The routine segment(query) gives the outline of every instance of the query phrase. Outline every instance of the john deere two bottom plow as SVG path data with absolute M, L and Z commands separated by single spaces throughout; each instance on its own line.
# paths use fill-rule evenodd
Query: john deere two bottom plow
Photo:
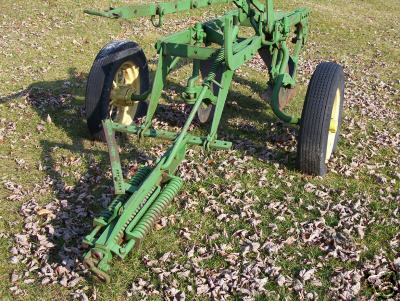
M 294 95 L 299 57 L 307 39 L 309 10 L 300 8 L 292 12 L 277 12 L 273 10 L 273 0 L 267 0 L 263 3 L 257 0 L 182 0 L 177 2 L 119 7 L 102 12 L 88 10 L 88 14 L 112 18 L 130 19 L 149 15 L 155 27 L 160 27 L 166 14 L 224 3 L 232 3 L 237 7 L 223 16 L 160 39 L 156 44 L 158 63 L 151 90 L 146 57 L 138 44 L 128 41 L 115 41 L 105 46 L 96 57 L 89 75 L 86 94 L 86 111 L 89 130 L 94 137 L 106 140 L 109 150 L 116 197 L 102 215 L 94 220 L 94 227 L 91 233 L 85 237 L 84 243 L 90 248 L 83 260 L 97 276 L 106 281 L 110 281 L 108 273 L 113 256 L 124 258 L 134 247 L 138 247 L 146 234 L 171 200 L 179 193 L 183 183 L 176 173 L 188 147 L 196 145 L 208 150 L 231 148 L 231 142 L 217 140 L 217 132 L 235 71 L 259 53 L 268 69 L 267 89 L 271 92 L 270 104 L 275 115 L 285 122 L 300 126 L 297 159 L 299 169 L 308 174 L 325 175 L 327 168 L 327 163 L 337 147 L 343 103 L 344 79 L 342 68 L 335 63 L 320 63 L 312 77 L 308 88 L 301 119 L 287 114 L 282 110 Z M 167 77 L 178 65 L 180 58 L 191 59 L 193 70 L 182 95 L 182 100 L 193 108 L 179 133 L 153 129 L 151 124 L 165 86 Z M 163 156 L 152 166 L 141 167 L 131 179 L 124 179 L 115 136 L 116 132 L 123 132 L 137 136 L 141 140 L 149 137 L 170 140 L 172 144 Z M 188 130 L 195 119 L 203 123 L 210 122 L 210 129 L 205 137 L 191 135 Z M 241 34 L 240 27 L 248 27 L 253 34 Z M 142 124 L 135 124 L 136 117 L 146 116 Z

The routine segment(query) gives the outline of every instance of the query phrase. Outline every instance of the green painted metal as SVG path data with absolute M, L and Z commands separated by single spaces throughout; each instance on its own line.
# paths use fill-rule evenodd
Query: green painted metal
M 280 88 L 293 88 L 296 84 L 297 67 L 300 53 L 307 39 L 309 10 L 304 8 L 289 12 L 274 12 L 272 0 L 261 1 L 257 0 L 182 0 L 176 2 L 142 5 L 133 5 L 110 9 L 104 12 L 90 10 L 84 11 L 89 14 L 111 18 L 129 19 L 146 16 L 150 16 L 155 26 L 162 26 L 165 15 L 216 4 L 233 4 L 237 8 L 214 20 L 197 24 L 191 28 L 160 39 L 155 45 L 159 58 L 151 91 L 138 95 L 129 87 L 123 86 L 113 90 L 113 101 L 120 105 L 131 105 L 136 101 L 148 101 L 148 111 L 143 124 L 126 126 L 107 120 L 103 122 L 104 131 L 109 150 L 116 197 L 102 215 L 94 220 L 93 231 L 85 237 L 84 243 L 91 248 L 85 255 L 85 262 L 96 275 L 109 282 L 110 262 L 114 256 L 124 258 L 132 248 L 137 247 L 154 222 L 171 200 L 178 194 L 183 182 L 176 174 L 176 170 L 184 158 L 187 147 L 191 145 L 201 146 L 208 150 L 213 149 L 230 149 L 232 142 L 217 140 L 217 133 L 228 94 L 235 71 L 252 58 L 261 50 L 267 51 L 270 61 L 268 65 L 270 82 L 274 86 L 271 107 L 277 117 L 286 122 L 297 124 L 300 118 L 291 116 L 280 110 L 278 97 Z M 180 133 L 152 129 L 152 121 L 168 76 L 181 58 L 190 58 L 193 62 L 193 70 L 181 99 L 194 106 Z M 173 141 L 172 145 L 160 159 L 152 166 L 143 167 L 129 180 L 124 179 L 115 137 L 115 132 L 123 132 L 135 135 L 140 139 L 151 137 Z M 189 128 L 202 105 L 215 105 L 210 131 L 206 137 L 198 137 L 189 133 Z M 204 60 L 212 61 L 212 66 L 208 74 L 200 81 L 200 63 Z M 249 37 L 240 37 L 240 26 L 251 27 L 255 33 Z M 217 77 L 217 70 L 222 70 L 221 79 Z M 214 85 L 220 88 L 216 92 L 212 91 Z M 289 39 L 293 42 L 293 47 L 288 46 Z

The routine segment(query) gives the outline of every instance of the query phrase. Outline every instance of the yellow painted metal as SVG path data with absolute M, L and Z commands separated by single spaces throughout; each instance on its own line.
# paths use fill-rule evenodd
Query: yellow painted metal
M 113 81 L 113 89 L 117 88 L 122 85 L 127 86 L 131 86 L 138 94 L 140 91 L 140 84 L 139 67 L 132 62 L 128 61 L 123 63 L 117 71 Z M 110 103 L 110 117 L 112 117 L 113 121 L 123 125 L 128 125 L 132 124 L 134 117 L 136 113 L 139 101 L 132 106 L 119 106 L 113 105 L 113 101 L 111 98 Z M 115 116 L 112 116 L 114 112 L 115 112 Z
M 341 92 L 339 88 L 338 87 L 335 97 L 332 110 L 330 123 L 329 128 L 328 136 L 326 153 L 325 162 L 328 162 L 332 154 L 334 146 L 335 138 L 337 134 L 339 125 L 339 115 L 341 103 Z

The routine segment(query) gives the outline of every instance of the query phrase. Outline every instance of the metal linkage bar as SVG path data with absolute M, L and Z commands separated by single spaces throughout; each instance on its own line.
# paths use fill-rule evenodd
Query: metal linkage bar
M 150 137 L 163 139 L 173 141 L 177 138 L 178 134 L 174 132 L 163 130 L 148 129 L 147 131 L 143 133 L 144 137 Z M 119 132 L 127 133 L 137 135 L 142 127 L 135 125 L 125 126 L 111 121 L 109 120 L 104 121 L 108 124 L 107 127 L 112 128 L 114 131 Z M 231 148 L 232 142 L 220 140 L 216 140 L 210 144 L 210 148 L 215 149 L 227 150 Z M 206 137 L 200 137 L 188 134 L 187 144 L 200 146 L 204 144 L 207 139 Z

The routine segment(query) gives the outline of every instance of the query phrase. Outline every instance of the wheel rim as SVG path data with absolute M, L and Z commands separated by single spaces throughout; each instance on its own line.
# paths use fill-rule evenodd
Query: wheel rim
M 338 87 L 335 97 L 332 110 L 330 123 L 329 128 L 327 146 L 325 161 L 326 163 L 329 160 L 332 154 L 335 142 L 336 136 L 338 132 L 339 122 L 339 115 L 341 100 L 341 93 L 339 88 Z
M 140 84 L 139 67 L 137 66 L 131 61 L 127 61 L 122 64 L 117 71 L 114 78 L 112 85 L 112 90 L 123 85 L 127 86 L 131 86 L 135 91 L 140 91 Z M 138 106 L 138 101 L 132 106 L 117 106 L 112 104 L 112 99 L 110 99 L 109 114 L 110 118 L 115 122 L 119 123 L 123 125 L 129 125 L 133 122 Z

